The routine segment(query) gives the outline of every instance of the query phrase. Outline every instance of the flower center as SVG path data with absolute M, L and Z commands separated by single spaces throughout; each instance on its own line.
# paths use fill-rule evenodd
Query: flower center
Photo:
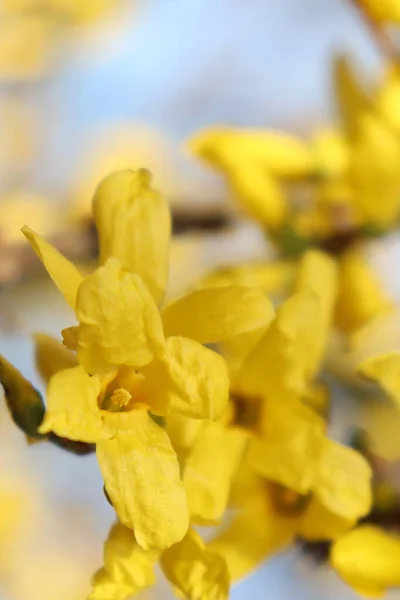
M 279 513 L 286 516 L 293 516 L 293 517 L 301 515 L 307 507 L 311 498 L 311 494 L 302 495 L 280 484 L 272 483 L 272 497 L 274 506 Z
M 105 395 L 102 404 L 102 409 L 112 412 L 124 412 L 128 411 L 132 409 L 133 401 L 132 395 L 126 390 L 122 388 L 115 389 L 111 394 Z
M 231 393 L 230 396 L 234 407 L 233 424 L 240 426 L 246 429 L 256 430 L 261 416 L 261 399 L 257 397 L 249 397 L 239 394 Z

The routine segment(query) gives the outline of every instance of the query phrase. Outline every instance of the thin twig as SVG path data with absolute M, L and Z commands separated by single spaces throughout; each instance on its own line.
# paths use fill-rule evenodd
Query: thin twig
M 201 231 L 205 233 L 211 233 L 222 230 L 230 225 L 232 218 L 229 210 L 220 205 L 210 204 L 195 207 L 181 205 L 172 207 L 173 234 L 178 235 L 195 231 Z M 23 280 L 33 278 L 40 270 L 40 262 L 30 247 L 21 237 L 21 244 L 14 244 L 0 245 L 0 287 Z M 98 250 L 96 230 L 92 221 L 88 219 L 87 221 L 73 225 L 51 237 L 49 241 L 70 260 L 77 261 L 83 261 L 95 258 Z

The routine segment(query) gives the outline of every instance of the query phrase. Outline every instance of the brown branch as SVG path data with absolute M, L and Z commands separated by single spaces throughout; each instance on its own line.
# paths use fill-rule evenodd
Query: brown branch
M 222 206 L 210 205 L 210 204 L 193 207 L 181 204 L 172 207 L 173 234 L 178 235 L 195 231 L 201 231 L 205 233 L 211 233 L 228 227 L 232 220 L 229 210 Z M 5 285 L 34 277 L 41 269 L 40 263 L 35 254 L 21 235 L 21 244 L 0 244 L 0 287 Z M 84 261 L 96 258 L 98 249 L 96 231 L 92 221 L 88 220 L 70 227 L 54 235 L 48 240 L 72 261 Z

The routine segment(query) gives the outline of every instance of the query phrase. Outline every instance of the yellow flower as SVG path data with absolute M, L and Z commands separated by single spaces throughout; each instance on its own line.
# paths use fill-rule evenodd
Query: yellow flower
M 400 538 L 396 535 L 387 533 L 375 526 L 369 525 L 364 525 L 356 528 L 335 542 L 332 547 L 330 560 L 333 567 L 344 580 L 360 594 L 370 597 L 377 597 L 383 595 L 390 588 L 400 587 Z
M 54 431 L 58 435 L 69 439 L 96 443 L 97 455 L 107 491 L 121 522 L 135 531 L 135 538 L 142 549 L 165 548 L 182 539 L 187 531 L 189 518 L 185 490 L 181 481 L 178 460 L 162 421 L 175 414 L 197 419 L 218 419 L 226 407 L 229 383 L 225 362 L 219 355 L 202 345 L 256 328 L 273 317 L 273 309 L 261 291 L 241 287 L 194 291 L 171 304 L 160 314 L 157 304 L 163 297 L 167 280 L 170 231 L 170 217 L 167 205 L 162 196 L 151 189 L 149 173 L 145 171 L 123 171 L 110 176 L 100 184 L 94 199 L 94 216 L 98 228 L 101 266 L 84 279 L 72 264 L 29 228 L 24 228 L 25 235 L 77 316 L 78 326 L 63 331 L 68 348 L 76 349 L 78 366 L 57 372 L 50 380 L 48 390 L 48 409 L 40 432 Z
M 234 130 L 226 128 L 214 128 L 197 134 L 189 142 L 189 148 L 197 156 L 212 166 L 223 171 L 235 195 L 242 206 L 251 216 L 273 230 L 280 228 L 286 219 L 288 208 L 284 191 L 278 178 L 301 178 L 313 171 L 313 162 L 311 153 L 305 144 L 299 140 L 277 132 L 250 130 Z
M 234 487 L 236 497 L 239 497 L 239 510 L 225 529 L 213 539 L 209 547 L 216 551 L 226 560 L 232 581 L 243 577 L 272 555 L 288 546 L 298 536 L 308 540 L 329 540 L 339 538 L 370 510 L 371 502 L 371 470 L 364 458 L 353 450 L 330 440 L 325 439 L 319 459 L 314 461 L 311 486 L 307 494 L 300 494 L 291 488 L 260 478 L 246 465 Z M 281 470 L 291 471 L 292 466 L 287 457 L 281 458 L 282 463 Z
M 97 572 L 92 580 L 93 590 L 88 600 L 123 600 L 154 584 L 155 578 L 154 569 L 155 563 L 159 560 L 163 572 L 178 594 L 190 600 L 226 600 L 229 596 L 229 587 L 230 583 L 226 565 L 221 557 L 216 553 L 208 549 L 199 535 L 190 528 L 183 540 L 162 552 L 144 550 L 138 545 L 133 532 L 117 522 L 112 528 L 104 548 L 104 567 Z
M 38 77 L 49 68 L 51 61 L 51 45 L 53 34 L 49 21 L 41 17 L 28 14 L 22 17 L 2 17 L 0 27 L 0 33 L 2 41 L 0 52 L 0 79 L 29 79 Z M 31 40 L 29 45 L 25 44 L 27 39 Z

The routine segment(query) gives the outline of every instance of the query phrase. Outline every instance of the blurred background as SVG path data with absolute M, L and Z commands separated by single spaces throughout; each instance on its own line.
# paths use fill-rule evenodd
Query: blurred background
M 38 331 L 55 334 L 75 320 L 37 264 L 29 260 L 19 229 L 25 222 L 47 237 L 56 236 L 72 255 L 91 257 L 91 241 L 78 234 L 87 217 L 93 191 L 100 178 L 114 168 L 148 167 L 176 209 L 205 215 L 229 204 L 221 179 L 202 167 L 185 150 L 185 139 L 201 127 L 216 124 L 279 128 L 304 134 L 335 119 L 330 72 L 331 57 L 345 51 L 367 76 L 377 71 L 380 59 L 366 30 L 347 0 L 69 0 L 0 0 L 0 352 L 40 388 L 33 362 L 31 334 Z M 86 597 L 88 577 L 101 563 L 102 545 L 114 514 L 101 494 L 102 484 L 95 457 L 76 458 L 44 444 L 28 447 L 21 433 L 12 427 L 3 405 L 0 410 L 0 508 L 7 517 L 0 517 L 1 600 L 78 600 Z M 232 599 L 274 600 L 278 598 L 349 600 L 357 596 L 326 569 L 294 550 L 275 559 L 233 590 Z M 170 295 L 180 292 L 196 276 L 214 265 L 265 255 L 264 241 L 256 226 L 246 222 L 211 236 L 194 230 L 178 237 L 173 247 Z M 161 577 L 158 587 L 141 598 L 172 598 Z M 71 226 L 77 238 L 64 235 Z M 390 242 L 398 248 L 396 237 Z

